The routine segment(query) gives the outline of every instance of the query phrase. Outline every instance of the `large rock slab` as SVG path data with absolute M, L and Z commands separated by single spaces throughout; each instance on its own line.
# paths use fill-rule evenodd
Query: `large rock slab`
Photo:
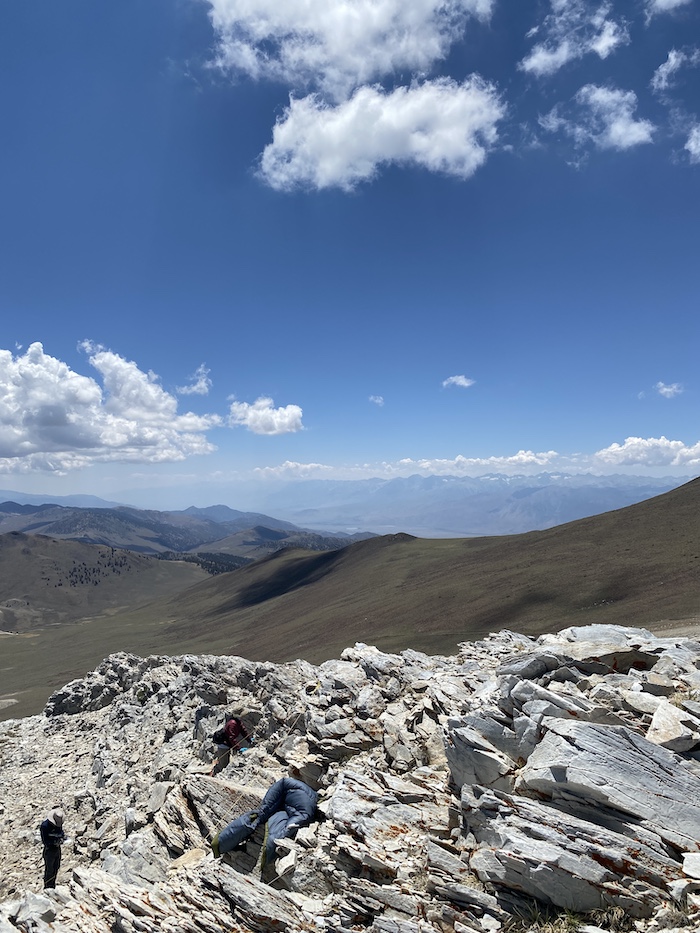
M 488 790 L 473 792 L 465 787 L 462 794 L 462 804 L 466 826 L 479 844 L 470 858 L 470 866 L 482 881 L 523 893 L 560 908 L 582 911 L 619 907 L 635 917 L 650 916 L 654 909 L 668 899 L 668 886 L 684 876 L 680 864 L 662 852 L 637 841 L 533 800 Z
M 522 769 L 517 784 L 517 791 L 546 797 L 565 809 L 568 801 L 575 800 L 579 814 L 588 807 L 593 817 L 599 804 L 618 812 L 622 821 L 630 825 L 639 825 L 656 834 L 670 846 L 681 851 L 700 851 L 700 776 L 688 768 L 679 756 L 622 727 L 612 727 L 554 719 L 548 722 L 548 730 Z

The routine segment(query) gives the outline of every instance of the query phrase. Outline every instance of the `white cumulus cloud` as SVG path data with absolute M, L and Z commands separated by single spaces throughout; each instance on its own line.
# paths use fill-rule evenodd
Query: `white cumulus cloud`
M 655 386 L 656 391 L 665 398 L 672 398 L 680 394 L 684 391 L 682 386 L 678 383 L 668 384 L 658 381 Z
M 277 466 L 256 468 L 253 472 L 258 476 L 271 479 L 309 479 L 318 478 L 349 479 L 364 479 L 374 477 L 394 478 L 400 476 L 410 476 L 415 474 L 434 475 L 476 476 L 487 472 L 520 473 L 550 467 L 560 460 L 560 455 L 554 451 L 538 452 L 522 449 L 513 455 L 471 458 L 460 455 L 450 459 L 434 458 L 406 458 L 396 461 L 335 465 L 287 461 Z
M 291 461 L 287 461 L 275 467 L 259 467 L 254 469 L 253 473 L 261 477 L 272 479 L 307 479 L 327 476 L 336 472 L 336 468 L 332 466 L 313 462 L 309 463 L 303 463 Z
M 649 120 L 635 118 L 637 99 L 635 92 L 590 84 L 579 89 L 574 99 L 576 113 L 570 117 L 564 116 L 558 107 L 539 120 L 543 128 L 552 132 L 563 132 L 572 137 L 579 146 L 591 144 L 600 149 L 626 150 L 638 145 L 652 142 L 655 127 Z
M 418 475 L 475 477 L 490 473 L 508 475 L 533 475 L 545 470 L 550 473 L 587 473 L 634 472 L 649 469 L 681 469 L 690 472 L 700 472 L 700 441 L 694 445 L 662 438 L 645 438 L 628 437 L 623 444 L 615 444 L 593 453 L 563 454 L 553 450 L 539 451 L 521 449 L 512 454 L 475 457 L 460 455 L 450 458 L 408 457 L 394 461 L 370 462 L 338 465 L 286 461 L 280 465 L 256 468 L 253 472 L 262 479 L 277 480 L 293 480 L 326 479 L 344 480 L 378 478 L 390 479 Z
M 65 363 L 45 353 L 41 343 L 32 343 L 23 355 L 14 356 L 10 351 L 0 349 L 0 472 L 43 470 L 59 472 L 105 461 L 159 462 L 182 460 L 189 455 L 207 453 L 215 449 L 206 439 L 205 432 L 222 421 L 217 415 L 197 416 L 191 413 L 177 414 L 177 400 L 162 388 L 154 374 L 142 372 L 137 365 L 86 340 L 81 346 L 102 381 L 76 373 Z
M 385 92 L 377 87 L 362 87 L 348 100 L 336 106 L 330 106 L 314 95 L 299 99 L 291 98 L 289 107 L 274 128 L 272 143 L 263 151 L 259 174 L 274 188 L 287 191 L 298 187 L 317 189 L 335 187 L 350 190 L 360 182 L 372 179 L 380 166 L 392 164 L 416 166 L 462 178 L 469 178 L 485 160 L 488 152 L 497 142 L 497 124 L 505 114 L 505 107 L 493 86 L 474 76 L 461 83 L 443 78 Z
M 659 438 L 651 438 L 629 437 L 621 444 L 616 443 L 595 453 L 594 460 L 606 465 L 643 467 L 674 466 L 697 468 L 700 464 L 700 441 L 690 446 L 681 441 L 670 440 L 663 436 Z
M 242 426 L 253 433 L 261 435 L 275 435 L 298 432 L 303 429 L 302 418 L 302 410 L 299 406 L 291 404 L 284 407 L 275 408 L 273 399 L 266 397 L 261 397 L 251 404 L 233 400 L 230 405 L 229 422 L 230 426 Z
M 611 7 L 609 3 L 591 3 L 586 0 L 551 0 L 551 11 L 540 26 L 530 32 L 530 36 L 542 37 L 519 65 L 522 70 L 537 76 L 550 76 L 569 62 L 583 58 L 586 54 L 595 53 L 604 60 L 618 47 L 630 41 L 626 23 L 610 19 Z
M 469 378 L 464 375 L 455 375 L 447 378 L 442 382 L 442 387 L 447 387 L 453 385 L 465 388 L 467 388 L 475 384 L 475 380 Z
M 217 64 L 223 69 L 236 71 L 258 79 L 281 81 L 293 88 L 314 87 L 335 100 L 343 100 L 355 88 L 398 72 L 425 73 L 446 56 L 453 42 L 461 37 L 469 17 L 488 19 L 494 0 L 325 0 L 208 0 L 211 20 L 218 40 Z
M 202 363 L 197 369 L 191 378 L 191 382 L 184 386 L 178 386 L 177 389 L 178 394 L 185 395 L 207 395 L 212 385 L 212 381 L 209 377 L 210 370 Z
M 404 471 L 414 472 L 417 470 L 437 475 L 475 475 L 481 471 L 510 472 L 534 467 L 543 468 L 555 462 L 560 455 L 555 451 L 535 452 L 528 450 L 520 450 L 516 453 L 508 456 L 495 456 L 476 458 L 465 457 L 461 454 L 449 459 L 433 458 L 414 459 L 410 458 L 403 459 L 398 465 Z
M 377 395 L 370 395 L 368 400 L 379 407 L 384 406 L 384 397 Z

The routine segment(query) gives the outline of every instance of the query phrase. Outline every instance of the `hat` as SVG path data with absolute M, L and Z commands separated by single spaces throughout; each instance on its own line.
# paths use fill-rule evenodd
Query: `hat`
M 64 816 L 62 809 L 57 808 L 52 811 L 50 819 L 57 827 L 61 827 L 63 822 Z

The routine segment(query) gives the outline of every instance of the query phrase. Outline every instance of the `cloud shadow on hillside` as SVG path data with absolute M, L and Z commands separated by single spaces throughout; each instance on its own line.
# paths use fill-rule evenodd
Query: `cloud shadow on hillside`
M 218 610 L 217 615 L 225 614 L 235 608 L 242 608 L 254 606 L 316 582 L 328 574 L 339 559 L 342 552 L 338 550 L 327 552 L 321 552 L 311 557 L 286 562 L 268 577 L 241 589 L 233 603 L 229 603 Z

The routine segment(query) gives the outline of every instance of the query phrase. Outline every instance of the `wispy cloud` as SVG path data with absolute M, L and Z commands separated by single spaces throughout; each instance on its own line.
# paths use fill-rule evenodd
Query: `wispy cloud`
M 383 407 L 385 403 L 384 398 L 378 395 L 369 395 L 369 401 L 379 407 Z
M 15 357 L 10 351 L 0 349 L 0 472 L 43 470 L 60 473 L 96 462 L 121 461 L 156 463 L 181 460 L 193 454 L 209 453 L 215 449 L 205 436 L 209 429 L 222 423 L 217 415 L 178 414 L 176 399 L 161 387 L 155 374 L 142 372 L 136 364 L 89 341 L 84 341 L 81 346 L 101 381 L 75 372 L 65 363 L 45 353 L 41 343 L 32 343 L 23 355 Z
M 621 20 L 615 21 L 610 17 L 611 3 L 591 3 L 586 0 L 551 0 L 551 13 L 547 15 L 540 26 L 534 28 L 528 35 L 540 39 L 519 65 L 522 70 L 540 77 L 552 75 L 568 63 L 581 58 L 588 54 L 596 54 L 602 59 L 607 58 L 616 48 L 629 42 L 628 26 Z
M 409 473 L 417 471 L 438 475 L 475 475 L 479 473 L 496 471 L 511 472 L 535 467 L 539 470 L 551 465 L 559 456 L 555 451 L 535 452 L 528 450 L 520 450 L 513 455 L 472 458 L 461 455 L 448 459 L 438 458 L 404 459 L 397 462 L 396 467 Z
M 660 381 L 655 384 L 655 388 L 659 394 L 666 398 L 672 398 L 680 394 L 684 391 L 682 386 L 679 383 L 667 384 Z
M 197 369 L 191 378 L 191 382 L 187 385 L 177 387 L 178 394 L 183 395 L 207 395 L 212 385 L 212 381 L 209 377 L 210 370 L 202 363 Z
M 561 107 L 556 107 L 539 120 L 542 127 L 551 132 L 562 132 L 571 137 L 581 147 L 591 144 L 600 149 L 626 150 L 638 145 L 652 142 L 655 126 L 648 120 L 635 118 L 637 99 L 635 92 L 589 84 L 581 88 L 574 97 L 572 114 L 565 116 Z
M 447 378 L 442 382 L 442 387 L 448 387 L 453 385 L 465 388 L 468 388 L 475 384 L 475 380 L 469 378 L 464 375 L 455 375 Z
M 291 404 L 284 407 L 275 408 L 273 399 L 266 397 L 261 397 L 251 404 L 233 400 L 230 405 L 229 420 L 229 426 L 243 426 L 253 433 L 261 435 L 277 435 L 297 432 L 303 430 L 302 417 L 302 410 L 299 406 Z
M 678 78 L 678 74 L 682 69 L 697 67 L 700 63 L 700 49 L 694 47 L 680 50 L 674 48 L 669 51 L 667 58 L 655 71 L 650 82 L 650 86 L 655 92 L 663 94 L 676 85 Z
M 302 463 L 287 461 L 276 467 L 259 468 L 254 471 L 256 475 L 278 479 L 342 478 L 346 479 L 376 477 L 392 478 L 400 476 L 408 476 L 418 473 L 426 475 L 480 475 L 486 472 L 498 472 L 511 473 L 532 470 L 540 470 L 552 465 L 560 457 L 555 451 L 539 452 L 521 450 L 512 455 L 475 458 L 458 455 L 453 458 L 404 458 L 399 461 L 338 466 L 316 463 Z
M 467 179 L 482 165 L 498 139 L 497 125 L 506 112 L 495 87 L 473 76 L 460 84 L 445 77 L 386 92 L 376 87 L 361 87 L 344 103 L 332 107 L 317 96 L 291 98 L 289 106 L 273 130 L 273 142 L 263 150 L 259 173 L 272 188 L 285 191 L 297 188 L 327 189 L 333 187 L 351 191 L 358 183 L 371 180 L 380 167 L 392 164 L 414 166 Z
M 629 471 L 665 468 L 684 469 L 691 473 L 700 471 L 700 441 L 691 444 L 663 437 L 652 438 L 629 437 L 622 443 L 614 443 L 607 447 L 591 453 L 566 454 L 551 450 L 546 451 L 520 450 L 512 454 L 477 457 L 458 455 L 452 458 L 409 457 L 396 461 L 339 465 L 311 463 L 286 462 L 278 466 L 261 468 L 254 471 L 257 476 L 273 479 L 363 479 L 377 477 L 388 479 L 413 475 L 462 476 L 482 476 L 488 473 L 532 475 L 543 471 L 573 473 L 592 472 L 603 473 L 625 469 Z
M 694 164 L 700 163 L 700 124 L 695 124 L 691 129 L 684 147 L 689 154 L 690 161 Z
M 646 6 L 649 19 L 654 15 L 673 12 L 678 9 L 689 4 L 692 0 L 647 0 Z

